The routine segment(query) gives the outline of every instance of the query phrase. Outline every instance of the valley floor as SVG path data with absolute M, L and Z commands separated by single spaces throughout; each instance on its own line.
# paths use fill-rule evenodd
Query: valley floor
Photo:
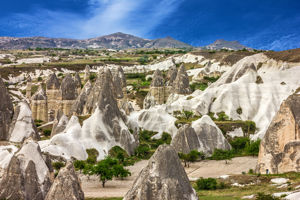
M 223 175 L 240 174 L 243 172 L 247 172 L 251 169 L 255 169 L 257 161 L 257 157 L 238 157 L 234 158 L 226 164 L 224 160 L 220 161 L 211 160 L 207 160 L 190 164 L 189 168 L 185 168 L 188 176 L 191 181 L 195 180 L 201 177 L 207 178 L 210 177 L 216 178 Z M 91 176 L 89 180 L 86 176 L 80 176 L 82 183 L 82 187 L 86 198 L 98 198 L 119 197 L 123 197 L 131 187 L 134 181 L 142 169 L 146 166 L 148 162 L 146 159 L 142 161 L 138 162 L 134 165 L 128 167 L 132 175 L 124 180 L 113 180 L 107 182 L 105 188 L 102 188 L 99 178 L 95 176 Z

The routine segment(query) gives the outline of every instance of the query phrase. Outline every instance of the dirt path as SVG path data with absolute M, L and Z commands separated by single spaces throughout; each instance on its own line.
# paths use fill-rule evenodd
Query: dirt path
M 248 172 L 249 169 L 255 169 L 257 158 L 255 157 L 237 157 L 239 158 L 234 158 L 226 164 L 225 161 L 220 161 L 208 160 L 190 164 L 190 167 L 185 169 L 187 173 L 190 180 L 195 180 L 200 177 L 212 177 L 216 178 L 222 175 L 239 174 L 243 172 Z M 104 189 L 96 176 L 91 176 L 89 181 L 86 176 L 80 175 L 82 183 L 83 190 L 85 194 L 85 197 L 123 197 L 131 187 L 134 181 L 139 174 L 142 169 L 146 166 L 148 161 L 140 161 L 133 166 L 129 166 L 128 168 L 132 174 L 132 175 L 124 180 L 116 180 L 108 181 Z

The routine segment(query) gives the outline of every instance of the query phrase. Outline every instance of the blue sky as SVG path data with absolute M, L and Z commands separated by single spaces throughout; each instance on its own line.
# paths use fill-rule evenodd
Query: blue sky
M 237 40 L 243 44 L 254 48 L 263 49 L 282 50 L 300 47 L 300 0 L 294 0 L 8 0 L 2 0 L 0 11 L 0 36 L 14 36 L 18 37 L 31 36 L 61 37 L 82 39 L 95 37 L 116 32 L 123 32 L 151 39 L 169 36 L 196 46 L 202 46 L 211 43 L 216 39 Z

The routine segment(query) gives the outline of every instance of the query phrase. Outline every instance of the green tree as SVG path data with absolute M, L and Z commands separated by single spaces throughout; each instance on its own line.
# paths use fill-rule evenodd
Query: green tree
M 80 170 L 80 173 L 85 167 L 85 161 L 81 160 L 77 160 L 74 162 L 74 166 L 76 170 Z
M 255 141 L 251 141 L 251 142 L 247 144 L 245 149 L 247 153 L 253 156 L 257 156 L 259 152 L 259 148 L 261 140 L 259 139 Z
M 194 113 L 191 111 L 183 110 L 182 113 L 183 117 L 187 120 L 188 120 L 192 117 Z

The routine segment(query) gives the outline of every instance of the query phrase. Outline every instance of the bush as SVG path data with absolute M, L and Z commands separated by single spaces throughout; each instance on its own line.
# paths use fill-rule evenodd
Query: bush
M 58 171 L 63 167 L 66 165 L 62 162 L 53 162 L 52 165 L 55 170 Z
M 44 130 L 43 131 L 44 136 L 49 137 L 51 134 L 51 130 L 46 129 Z
M 235 111 L 240 115 L 242 114 L 242 108 L 240 107 Z
M 256 197 L 256 200 L 279 200 L 279 198 L 275 197 L 271 196 L 273 195 L 267 194 L 266 195 L 263 193 L 258 193 Z
M 232 156 L 234 155 L 232 151 L 230 150 L 215 149 L 211 157 L 211 159 L 216 160 L 229 160 L 234 157 Z
M 230 143 L 232 147 L 235 152 L 239 152 L 243 151 L 250 142 L 250 139 L 246 137 L 237 137 L 230 141 Z
M 114 158 L 116 158 L 120 161 L 119 162 L 123 163 L 125 158 L 128 158 L 129 156 L 126 151 L 119 146 L 115 146 L 110 149 L 108 154 L 110 154 L 108 155 Z
M 80 171 L 84 169 L 85 167 L 85 161 L 80 160 L 76 160 L 75 162 L 74 160 L 74 166 L 76 170 L 80 170 Z
M 99 153 L 96 149 L 92 148 L 93 149 L 87 149 L 86 151 L 88 155 L 88 156 L 87 160 L 86 160 L 88 164 L 96 164 L 98 155 L 99 155 Z
M 248 154 L 253 156 L 257 156 L 259 152 L 259 148 L 261 140 L 259 139 L 256 141 L 252 141 L 249 143 L 247 145 L 245 149 Z
M 143 159 L 147 159 L 151 156 L 150 153 L 150 149 L 148 145 L 146 144 L 142 144 L 138 146 L 135 150 L 135 155 L 139 158 Z
M 96 78 L 96 74 L 92 74 L 94 73 L 90 74 L 89 79 L 89 80 L 94 81 Z
M 42 81 L 44 79 L 42 77 L 38 77 L 37 81 Z
M 212 178 L 206 178 L 208 179 L 201 178 L 196 181 L 197 189 L 200 190 L 216 190 L 217 188 L 217 183 L 216 179 Z

